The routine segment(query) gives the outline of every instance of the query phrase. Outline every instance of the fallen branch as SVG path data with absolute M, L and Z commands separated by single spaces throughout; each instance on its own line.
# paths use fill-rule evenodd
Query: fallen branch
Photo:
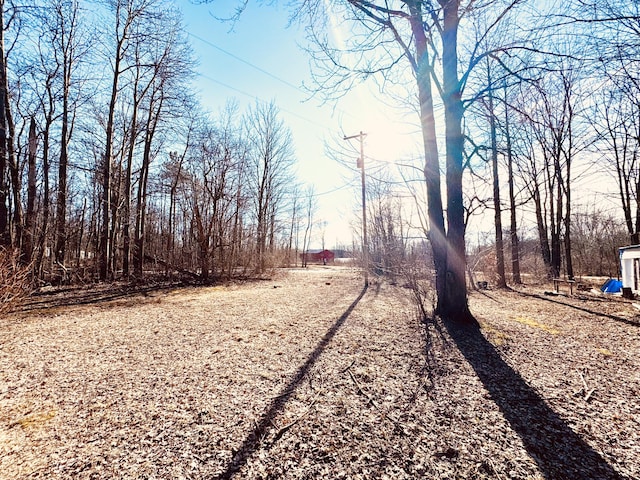
M 174 270 L 182 274 L 191 276 L 195 278 L 201 278 L 201 275 L 194 272 L 189 271 L 176 266 L 169 263 L 156 256 L 144 255 L 144 260 L 152 262 L 157 263 L 168 269 Z
M 592 395 L 595 391 L 595 388 L 593 388 L 588 392 L 587 392 L 584 398 L 584 401 L 587 402 L 588 402 Z
M 343 369 L 340 373 L 344 373 L 348 371 L 355 363 L 355 360 L 353 360 L 350 365 Z
M 578 372 L 581 379 L 584 387 L 584 388 L 585 393 L 588 389 L 588 387 L 586 381 L 582 372 Z
M 493 472 L 498 479 L 498 480 L 502 480 L 503 477 L 499 474 L 494 463 L 490 457 L 487 458 L 487 459 L 493 470 Z
M 358 382 L 355 378 L 350 369 L 346 369 L 354 383 L 358 389 L 358 392 L 367 398 L 372 405 L 377 409 L 379 409 L 378 405 L 375 402 L 370 395 L 367 394 L 362 388 Z
M 284 434 L 302 419 L 310 412 L 311 408 L 317 401 L 317 396 L 303 413 L 287 424 L 281 427 L 275 435 L 271 443 L 271 445 L 275 444 Z
M 589 389 L 588 385 L 582 372 L 578 372 L 583 384 L 583 388 L 576 393 L 584 392 L 584 396 L 583 398 L 585 402 L 588 402 L 589 400 L 592 396 L 595 391 L 595 388 L 593 388 Z

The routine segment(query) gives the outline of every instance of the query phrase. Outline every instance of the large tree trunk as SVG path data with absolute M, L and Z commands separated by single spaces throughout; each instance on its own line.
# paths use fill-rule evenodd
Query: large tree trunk
M 457 37 L 459 22 L 459 0 L 440 0 L 443 9 L 442 52 L 443 74 L 443 94 L 445 118 L 447 208 L 447 238 L 448 242 L 446 284 L 446 292 L 441 307 L 441 313 L 450 320 L 464 323 L 471 322 L 473 318 L 468 310 L 466 278 L 465 229 L 462 183 L 463 165 L 463 147 L 464 139 L 462 131 L 463 106 L 461 96 L 461 88 L 458 74 Z
M 411 25 L 413 34 L 416 41 L 416 77 L 420 104 L 421 124 L 425 156 L 424 174 L 427 191 L 427 208 L 429 223 L 429 240 L 432 248 L 434 265 L 436 277 L 436 287 L 437 299 L 436 312 L 442 311 L 445 303 L 446 289 L 447 243 L 444 220 L 440 174 L 439 156 L 435 125 L 434 106 L 431 82 L 432 67 L 428 52 L 428 43 L 424 30 L 421 6 L 420 2 L 416 2 L 411 5 Z

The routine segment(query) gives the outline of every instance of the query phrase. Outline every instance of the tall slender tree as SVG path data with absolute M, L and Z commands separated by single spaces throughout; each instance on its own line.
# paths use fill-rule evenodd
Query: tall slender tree
M 23 262 L 28 265 L 32 262 L 35 240 L 36 216 L 36 197 L 37 193 L 36 176 L 37 135 L 35 118 L 31 117 L 29 130 L 28 173 L 27 206 L 25 224 L 25 237 L 22 254 Z
M 7 91 L 7 60 L 5 46 L 5 30 L 7 27 L 6 18 L 7 14 L 6 9 L 8 2 L 3 0 L 0 3 L 0 245 L 7 248 L 11 243 L 9 216 L 9 212 L 7 204 L 8 198 L 8 180 L 6 176 L 7 162 L 7 130 L 8 130 L 6 113 Z
M 511 252 L 512 274 L 512 282 L 517 285 L 522 283 L 520 268 L 520 254 L 517 215 L 517 208 L 515 186 L 514 165 L 515 161 L 513 149 L 513 145 L 511 133 L 512 113 L 508 97 L 508 91 L 506 81 L 504 84 L 504 115 L 505 115 L 503 127 L 505 140 L 505 145 L 508 176 L 508 187 L 510 218 L 510 227 L 509 231 Z
M 67 239 L 67 212 L 69 147 L 73 130 L 75 105 L 71 97 L 72 79 L 83 51 L 80 42 L 79 26 L 80 8 L 77 1 L 68 2 L 61 0 L 57 0 L 50 8 L 51 16 L 49 21 L 53 39 L 53 50 L 56 63 L 60 65 L 62 102 L 60 140 L 59 145 L 60 150 L 58 170 L 58 191 L 56 203 L 56 234 L 54 250 L 54 256 L 57 263 L 64 266 L 66 253 Z

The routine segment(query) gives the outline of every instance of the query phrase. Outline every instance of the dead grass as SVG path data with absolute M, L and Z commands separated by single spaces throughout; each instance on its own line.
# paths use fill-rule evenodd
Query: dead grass
M 474 351 L 439 324 L 422 325 L 406 290 L 380 282 L 364 293 L 357 270 L 338 267 L 319 267 L 293 271 L 269 281 L 213 287 L 167 289 L 73 304 L 69 309 L 54 301 L 54 311 L 41 308 L 5 318 L 0 325 L 0 479 L 61 478 L 437 478 L 571 478 L 571 467 L 584 474 L 594 464 L 594 478 L 640 478 L 640 412 L 637 400 L 640 390 L 640 325 L 630 304 L 617 300 L 536 296 L 537 292 L 488 292 L 471 296 L 471 306 L 490 342 Z M 536 411 L 543 428 L 556 429 L 544 437 L 576 436 L 572 444 L 557 443 L 567 450 L 566 477 L 552 468 L 553 451 L 514 417 Z M 500 378 L 508 371 L 511 384 L 521 389 L 517 411 L 508 408 L 510 392 L 501 393 L 487 378 Z M 536 397 L 528 405 L 524 395 Z M 478 365 L 494 369 L 483 373 Z

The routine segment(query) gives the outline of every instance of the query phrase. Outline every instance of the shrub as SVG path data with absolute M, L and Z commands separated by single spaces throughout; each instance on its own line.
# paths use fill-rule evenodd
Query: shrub
M 0 314 L 5 314 L 18 308 L 32 291 L 30 266 L 25 266 L 20 264 L 18 252 L 2 248 L 0 248 Z

